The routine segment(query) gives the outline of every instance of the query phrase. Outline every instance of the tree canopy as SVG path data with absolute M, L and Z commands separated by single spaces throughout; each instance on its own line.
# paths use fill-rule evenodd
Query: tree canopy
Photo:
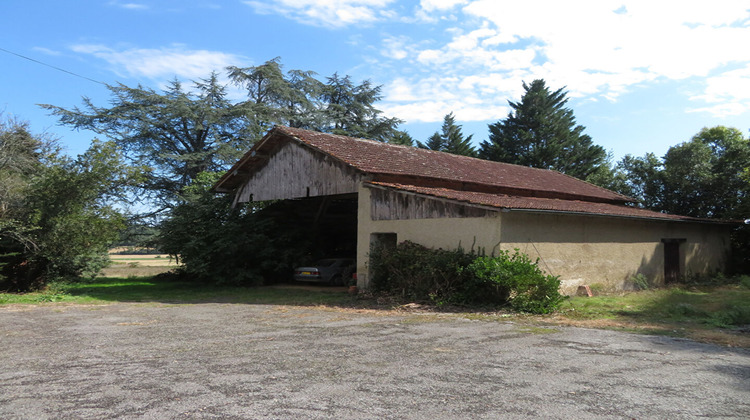
M 121 148 L 132 164 L 147 168 L 148 176 L 142 187 L 152 204 L 163 207 L 171 203 L 182 188 L 203 171 L 217 171 L 234 162 L 254 141 L 246 135 L 247 119 L 243 108 L 230 103 L 226 96 L 226 89 L 219 84 L 216 73 L 208 78 L 193 84 L 192 91 L 185 90 L 180 82 L 174 80 L 162 93 L 142 86 L 133 88 L 120 84 L 108 87 L 112 96 L 112 106 L 108 108 L 94 105 L 90 99 L 84 98 L 83 108 L 76 107 L 70 110 L 51 105 L 42 105 L 60 118 L 61 123 L 80 129 L 87 129 L 112 140 Z
M 746 177 L 747 168 L 750 163 L 750 141 L 743 136 L 739 129 L 721 126 L 703 129 L 688 141 L 671 147 L 661 159 L 650 153 L 642 157 L 625 156 L 618 165 L 617 169 L 625 180 L 624 187 L 621 192 L 638 198 L 643 206 L 654 210 L 696 217 L 741 220 L 750 218 L 750 185 Z M 750 269 L 750 229 L 745 225 L 733 230 L 732 238 L 734 271 L 746 271 Z
M 433 150 L 472 157 L 476 157 L 477 154 L 471 142 L 473 135 L 464 136 L 459 125 L 455 124 L 455 118 L 452 112 L 445 116 L 440 132 L 435 132 L 425 143 L 417 142 L 418 147 Z
M 401 120 L 383 117 L 374 104 L 381 99 L 380 88 L 367 81 L 355 85 L 349 76 L 334 75 L 321 82 L 309 71 L 294 70 L 284 73 L 277 58 L 258 66 L 244 68 L 232 67 L 227 68 L 229 80 L 246 91 L 247 100 L 234 102 L 229 99 L 226 87 L 220 83 L 216 72 L 207 78 L 196 82 L 187 90 L 179 81 L 173 81 L 162 93 L 140 85 L 134 88 L 123 85 L 108 86 L 112 97 L 110 107 L 97 106 L 88 98 L 83 98 L 83 106 L 70 109 L 52 105 L 42 105 L 60 118 L 61 123 L 79 129 L 90 130 L 115 142 L 131 163 L 147 169 L 147 178 L 142 187 L 141 196 L 156 209 L 166 209 L 178 203 L 180 191 L 201 173 L 225 170 L 232 164 L 273 126 L 277 124 L 385 141 L 406 141 L 396 129 Z
M 489 125 L 489 140 L 481 143 L 478 157 L 486 159 L 546 169 L 552 169 L 585 180 L 597 172 L 601 166 L 607 164 L 607 153 L 602 147 L 594 144 L 589 136 L 583 133 L 585 127 L 577 125 L 572 110 L 566 107 L 567 102 L 566 93 L 563 88 L 553 91 L 548 88 L 544 80 L 538 79 L 529 84 L 523 83 L 525 93 L 519 102 L 508 102 L 512 110 L 505 119 Z
M 62 155 L 58 152 L 54 141 L 44 136 L 31 134 L 27 124 L 5 119 L 0 125 L 0 147 L 3 164 L 0 168 L 0 192 L 0 289 L 22 291 L 41 286 L 48 279 L 94 274 L 107 263 L 107 247 L 117 238 L 124 221 L 123 215 L 112 206 L 113 199 L 137 181 L 137 170 L 123 164 L 121 154 L 113 142 L 94 142 L 86 152 L 74 159 Z
M 744 178 L 744 173 L 750 161 L 750 142 L 744 138 L 740 130 L 722 126 L 703 129 L 689 141 L 670 147 L 665 155 L 660 159 L 650 153 L 642 157 L 625 156 L 618 166 L 625 173 L 628 191 L 623 191 L 641 200 L 644 206 L 655 210 L 698 217 L 725 218 L 745 218 L 750 210 L 750 187 Z
M 233 83 L 247 91 L 248 99 L 241 104 L 247 111 L 256 133 L 261 136 L 275 124 L 383 141 L 389 141 L 399 134 L 395 128 L 402 122 L 398 119 L 383 117 L 374 104 L 381 99 L 381 87 L 373 85 L 368 79 L 356 85 L 349 75 L 341 76 L 336 73 L 322 81 L 317 79 L 313 71 L 291 70 L 285 73 L 278 57 L 261 65 L 243 68 L 235 67 L 228 67 L 229 76 Z

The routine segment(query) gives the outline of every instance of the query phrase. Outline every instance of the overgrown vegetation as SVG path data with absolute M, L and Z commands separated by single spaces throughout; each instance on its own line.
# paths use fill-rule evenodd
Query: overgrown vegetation
M 28 132 L 28 124 L 11 119 L 3 119 L 0 123 L 0 290 L 25 291 L 42 287 L 49 280 L 94 275 L 108 263 L 107 248 L 117 239 L 119 232 L 124 226 L 124 217 L 113 205 L 123 191 L 137 180 L 138 168 L 125 166 L 114 143 L 94 141 L 86 152 L 74 159 L 62 155 L 57 148 L 54 140 Z
M 560 281 L 558 276 L 545 275 L 543 271 L 538 267 L 537 261 L 533 261 L 526 255 L 516 250 L 512 253 L 505 251 L 500 251 L 499 255 L 490 257 L 484 256 L 476 259 L 467 267 L 470 274 L 465 293 L 468 301 L 488 301 L 488 303 L 500 303 L 506 300 L 515 311 L 543 314 L 553 312 L 565 298 L 559 293 Z
M 315 213 L 303 205 L 315 205 L 314 202 L 297 203 L 284 201 L 243 205 L 232 208 L 232 196 L 215 196 L 210 189 L 219 174 L 203 173 L 184 191 L 182 203 L 172 209 L 169 217 L 162 225 L 157 241 L 160 249 L 178 259 L 182 266 L 175 274 L 188 281 L 218 284 L 249 285 L 271 284 L 283 280 L 291 279 L 294 267 L 310 263 L 325 256 L 324 252 L 333 252 L 333 247 L 320 241 L 320 237 L 331 236 L 331 230 L 327 231 L 313 223 L 309 216 Z
M 554 311 L 564 299 L 559 292 L 560 283 L 557 277 L 545 275 L 535 262 L 517 250 L 513 252 L 501 251 L 495 256 L 484 256 L 472 251 L 466 252 L 461 248 L 454 250 L 432 249 L 406 240 L 395 247 L 376 246 L 371 253 L 371 262 L 373 270 L 373 288 L 379 292 L 396 293 L 407 298 L 439 303 L 499 305 L 508 304 L 513 310 L 532 313 L 548 313 Z
M 436 302 L 455 302 L 463 291 L 465 285 L 468 281 L 470 274 L 466 269 L 477 256 L 473 251 L 467 253 L 461 248 L 454 250 L 432 249 L 406 240 L 393 248 L 384 246 L 374 247 L 369 258 L 373 273 L 372 284 L 375 291 L 393 293 L 409 299 Z

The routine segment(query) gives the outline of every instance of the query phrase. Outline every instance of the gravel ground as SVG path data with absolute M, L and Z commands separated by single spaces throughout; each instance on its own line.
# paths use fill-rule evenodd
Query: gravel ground
M 750 418 L 750 352 L 683 340 L 568 327 L 535 327 L 519 324 L 466 319 L 453 315 L 342 310 L 281 306 L 213 303 L 184 305 L 119 303 L 93 306 L 72 305 L 0 306 L 0 419 L 199 418 L 278 419 L 297 418 L 380 419 L 613 418 Z

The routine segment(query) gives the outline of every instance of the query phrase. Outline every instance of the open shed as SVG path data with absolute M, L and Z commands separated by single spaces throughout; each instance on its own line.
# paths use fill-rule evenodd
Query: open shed
M 488 253 L 500 249 L 517 249 L 538 260 L 542 269 L 561 278 L 563 293 L 572 293 L 581 285 L 599 284 L 610 290 L 631 288 L 633 275 L 642 274 L 655 284 L 678 280 L 684 274 L 699 274 L 723 270 L 728 259 L 731 223 L 654 212 L 633 206 L 633 199 L 554 171 L 495 162 L 422 149 L 286 127 L 275 127 L 234 165 L 214 186 L 215 191 L 234 194 L 236 203 L 249 201 L 319 199 L 319 213 L 323 214 L 330 199 L 349 203 L 356 221 L 356 248 L 358 285 L 365 289 L 369 284 L 368 261 L 371 244 L 377 242 L 393 244 L 406 240 L 437 248 L 454 249 L 458 246 L 484 248 Z

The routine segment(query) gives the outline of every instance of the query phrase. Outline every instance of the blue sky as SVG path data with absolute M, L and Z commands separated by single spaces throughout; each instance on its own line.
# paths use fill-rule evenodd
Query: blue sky
M 364 0 L 228 0 L 224 1 L 156 0 L 111 1 L 5 0 L 0 7 L 0 22 L 6 35 L 0 39 L 0 48 L 47 64 L 43 65 L 0 50 L 0 111 L 29 121 L 35 132 L 46 131 L 61 138 L 69 153 L 81 153 L 95 135 L 63 127 L 36 104 L 51 104 L 69 108 L 80 104 L 83 95 L 106 107 L 110 98 L 106 87 L 93 81 L 160 88 L 171 79 L 196 80 L 229 66 L 253 66 L 279 56 L 285 69 L 313 70 L 323 78 L 336 72 L 382 85 L 383 100 L 377 104 L 386 114 L 406 121 L 401 127 L 420 141 L 439 129 L 443 116 L 453 111 L 457 121 L 477 142 L 487 139 L 487 125 L 508 116 L 507 100 L 520 100 L 523 82 L 543 77 L 552 88 L 566 87 L 577 120 L 591 137 L 618 159 L 627 154 L 640 156 L 650 151 L 662 156 L 670 146 L 686 141 L 703 127 L 719 125 L 735 126 L 747 134 L 750 122 L 750 5 L 747 1 L 648 0 L 644 1 Z M 48 67 L 53 66 L 84 77 Z

